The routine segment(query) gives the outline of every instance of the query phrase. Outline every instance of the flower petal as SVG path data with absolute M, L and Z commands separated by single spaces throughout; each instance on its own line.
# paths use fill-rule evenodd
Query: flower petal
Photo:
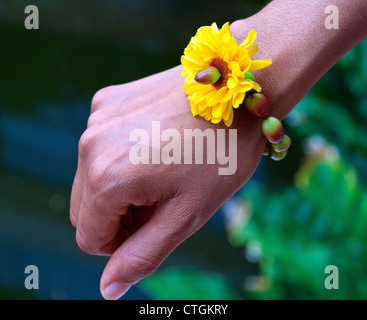
M 258 83 L 251 80 L 249 81 L 251 81 L 253 85 L 253 89 L 257 91 L 257 92 L 261 92 L 262 88 L 261 87 Z
M 253 60 L 250 67 L 248 71 L 250 71 L 250 72 L 264 68 L 272 64 L 272 60 L 270 59 L 264 59 L 260 60 Z
M 221 39 L 223 39 L 223 36 L 227 34 L 231 35 L 230 34 L 229 22 L 226 22 L 219 31 L 218 33 L 218 37 Z
M 218 118 L 222 118 L 222 116 L 224 109 L 224 104 L 220 103 L 218 103 L 213 107 L 212 112 L 213 117 Z
M 240 81 L 239 85 L 236 89 L 236 93 L 241 93 L 246 92 L 252 89 L 253 89 L 254 84 L 253 84 L 254 82 L 248 79 L 243 79 L 245 80 Z
M 207 94 L 208 94 L 214 90 L 216 90 L 210 85 L 201 85 L 194 95 L 193 97 L 195 103 L 199 103 L 207 98 Z
M 243 101 L 245 97 L 246 93 L 247 92 L 240 92 L 238 93 L 234 96 L 232 100 L 232 104 L 233 108 L 238 108 L 239 106 Z
M 248 56 L 251 57 L 258 51 L 258 44 L 256 43 L 255 45 L 248 49 Z
M 192 63 L 202 67 L 204 67 L 204 64 L 200 56 L 195 53 L 194 56 L 191 52 L 190 55 L 185 55 L 184 58 Z
M 225 86 L 222 87 L 222 88 L 217 91 L 216 98 L 217 102 L 224 102 L 229 100 L 232 96 L 232 90 L 229 89 Z
M 215 31 L 215 32 L 219 32 L 219 30 L 217 25 L 214 21 L 211 26 L 211 29 Z
M 196 104 L 196 106 L 200 113 L 201 112 L 203 111 L 208 107 L 205 101 L 203 101 L 201 102 Z
M 212 117 L 212 108 L 207 108 L 206 113 L 205 111 L 204 118 L 208 121 L 210 121 Z
M 217 100 L 216 99 L 216 90 L 214 90 L 209 94 L 208 94 L 206 98 L 206 102 L 208 106 L 212 106 L 216 104 Z
M 256 36 L 257 34 L 255 30 L 250 30 L 248 34 L 248 36 L 240 45 L 240 47 L 245 47 L 246 49 L 250 47 L 254 42 L 256 38 Z
M 234 116 L 233 108 L 231 107 L 229 107 L 228 112 L 228 118 L 224 119 L 223 120 L 226 126 L 229 127 L 230 127 L 233 121 L 233 114 Z
M 191 110 L 191 111 L 194 116 L 199 115 L 199 111 L 197 107 L 194 105 L 192 105 Z
M 219 123 L 222 119 L 223 118 L 218 118 L 212 117 L 211 120 L 211 122 L 215 124 Z
M 186 67 L 195 71 L 198 71 L 204 68 L 206 67 L 202 65 L 204 64 L 199 63 L 195 60 L 187 56 L 181 56 L 181 63 Z
M 242 72 L 239 64 L 237 61 L 231 61 L 228 65 L 228 66 L 232 73 L 233 74 L 237 76 L 241 75 Z
M 239 64 L 242 71 L 243 72 L 247 72 L 251 64 L 251 60 L 249 56 L 245 55 L 243 56 L 238 60 L 238 64 Z
M 238 78 L 236 77 L 230 76 L 228 79 L 227 83 L 227 87 L 230 89 L 231 89 L 237 86 L 239 82 Z

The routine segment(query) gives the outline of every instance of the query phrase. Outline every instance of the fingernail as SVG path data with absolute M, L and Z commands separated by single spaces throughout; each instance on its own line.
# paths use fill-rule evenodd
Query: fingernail
M 107 300 L 116 300 L 122 296 L 127 290 L 128 288 L 120 283 L 118 282 L 113 282 L 105 288 L 102 292 L 102 296 Z

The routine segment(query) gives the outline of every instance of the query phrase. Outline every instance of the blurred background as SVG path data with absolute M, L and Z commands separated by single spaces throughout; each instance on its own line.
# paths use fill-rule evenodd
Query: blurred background
M 87 255 L 75 244 L 75 232 L 69 221 L 69 201 L 72 183 L 76 169 L 79 138 L 85 129 L 92 97 L 97 90 L 108 85 L 129 82 L 172 67 L 180 63 L 180 55 L 199 25 L 209 25 L 215 20 L 219 25 L 252 15 L 261 9 L 268 1 L 233 0 L 229 1 L 185 0 L 134 1 L 124 0 L 74 0 L 32 1 L 39 9 L 40 22 L 39 30 L 26 30 L 24 26 L 26 0 L 2 0 L 0 4 L 0 74 L 1 78 L 0 95 L 0 299 L 100 299 L 99 282 L 107 258 Z M 366 39 L 346 55 L 321 79 L 285 120 L 286 131 L 292 137 L 293 145 L 286 159 L 278 163 L 264 158 L 251 181 L 217 212 L 207 225 L 176 249 L 157 271 L 134 287 L 125 295 L 123 299 L 367 299 L 367 293 L 367 71 L 367 44 Z M 27 290 L 24 285 L 26 265 L 36 265 L 39 270 L 39 290 Z M 339 270 L 339 290 L 327 290 L 324 285 L 326 265 L 336 265 Z

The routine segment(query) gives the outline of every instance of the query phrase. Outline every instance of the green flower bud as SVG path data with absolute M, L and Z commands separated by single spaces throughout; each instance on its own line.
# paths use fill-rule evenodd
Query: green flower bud
M 289 136 L 288 135 L 284 135 L 284 137 L 282 141 L 276 144 L 273 144 L 272 147 L 276 152 L 282 152 L 288 150 L 291 144 L 291 140 Z
M 271 157 L 272 160 L 279 161 L 285 158 L 287 154 L 287 150 L 280 152 L 275 151 L 273 150 Z
M 194 79 L 197 82 L 204 85 L 210 85 L 215 83 L 221 78 L 221 74 L 217 68 L 212 66 L 207 67 L 197 72 Z
M 264 135 L 268 140 L 271 144 L 276 144 L 282 141 L 284 137 L 284 130 L 282 124 L 280 120 L 274 117 L 271 116 L 263 120 L 262 127 L 262 131 Z

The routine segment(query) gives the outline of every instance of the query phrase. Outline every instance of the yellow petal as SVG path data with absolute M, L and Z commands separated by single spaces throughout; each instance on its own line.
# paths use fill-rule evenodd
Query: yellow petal
M 253 89 L 254 83 L 254 82 L 248 79 L 243 79 L 245 80 L 240 81 L 239 85 L 236 89 L 236 93 L 241 93 L 246 92 L 252 89 Z
M 236 77 L 230 76 L 228 79 L 227 83 L 227 87 L 230 89 L 231 89 L 237 86 L 239 82 L 238 78 Z
M 183 58 L 192 63 L 193 64 L 194 64 L 200 67 L 203 67 L 203 61 L 201 59 L 199 60 L 194 57 L 191 55 L 186 55 L 181 58 Z
M 197 108 L 199 111 L 200 112 L 201 112 L 207 108 L 207 105 L 205 101 L 202 101 L 198 103 L 194 103 Z
M 185 66 L 182 70 L 181 75 L 184 76 L 189 76 L 192 72 L 192 70 L 186 67 Z
M 220 38 L 221 38 L 226 34 L 230 34 L 229 22 L 226 22 L 219 31 L 218 36 Z
M 239 106 L 243 101 L 245 97 L 246 92 L 240 92 L 234 96 L 232 102 L 233 109 L 234 108 L 238 108 Z
M 250 72 L 264 68 L 272 64 L 272 60 L 270 59 L 264 59 L 260 60 L 253 60 L 249 69 Z
M 246 55 L 242 56 L 238 61 L 238 65 L 239 63 L 241 70 L 246 73 L 249 68 L 251 64 L 251 60 L 249 56 Z
M 222 40 L 227 43 L 230 42 L 231 38 L 231 36 L 229 32 L 224 34 L 223 35 Z
M 194 96 L 194 99 L 195 103 L 199 103 L 204 100 L 206 99 L 206 95 L 212 91 L 215 90 L 211 85 L 201 85 L 197 91 Z
M 251 57 L 257 52 L 258 48 L 258 44 L 256 43 L 255 45 L 248 49 L 248 56 Z
M 195 105 L 193 105 L 191 109 L 192 114 L 195 116 L 199 114 L 199 111 Z
M 194 82 L 185 83 L 184 88 L 185 91 L 191 92 L 195 92 L 199 89 L 200 85 L 201 84 L 196 83 L 196 81 L 192 81 Z
M 253 84 L 253 89 L 257 91 L 257 92 L 261 92 L 261 90 L 262 90 L 260 85 L 256 82 L 250 80 Z
M 211 122 L 215 124 L 219 123 L 222 119 L 223 118 L 218 118 L 212 117 L 211 120 Z
M 210 41 L 203 41 L 201 44 L 200 49 L 201 53 L 203 56 L 202 60 L 204 61 L 202 62 L 207 62 L 208 58 L 212 60 L 213 58 L 217 53 L 217 51 L 215 43 Z
M 232 91 L 225 86 L 219 90 L 217 91 L 216 98 L 217 102 L 224 102 L 229 100 L 232 96 Z
M 207 95 L 206 100 L 208 106 L 212 106 L 216 104 L 217 100 L 216 99 L 216 90 L 214 90 L 209 94 Z
M 226 61 L 230 61 L 232 56 L 231 53 L 231 52 L 226 44 L 222 42 L 221 46 L 219 50 L 219 55 L 222 60 Z
M 217 104 L 213 107 L 212 112 L 213 117 L 217 118 L 221 118 L 224 110 L 223 105 L 222 103 L 219 103 Z
M 208 108 L 205 113 L 204 116 L 204 118 L 208 121 L 210 121 L 212 117 L 212 108 Z
M 220 31 L 219 30 L 216 23 L 214 21 L 211 26 L 212 29 L 216 32 Z
M 255 30 L 250 30 L 248 34 L 248 36 L 240 45 L 240 47 L 245 47 L 246 49 L 250 47 L 254 42 L 256 38 L 256 34 L 257 35 Z
M 185 84 L 189 84 L 194 83 L 199 84 L 194 80 L 195 76 L 195 73 L 193 72 L 189 69 L 185 67 L 184 66 L 183 70 L 191 71 L 192 72 L 188 72 L 188 74 L 185 79 Z
M 229 104 L 228 104 L 225 109 L 222 116 L 223 118 L 223 120 L 228 120 L 230 113 L 230 109 L 232 109 L 232 106 Z
M 193 48 L 188 46 L 184 51 L 184 55 L 193 59 L 195 63 L 200 64 L 204 63 L 203 62 L 202 56 L 201 56 L 197 50 L 198 49 L 193 49 Z
M 227 119 L 223 119 L 226 126 L 229 127 L 230 127 L 233 121 L 233 111 L 232 107 L 229 107 L 229 111 L 227 112 L 229 112 L 228 117 Z
M 191 61 L 191 59 L 186 56 L 181 56 L 181 63 L 186 67 L 193 70 L 198 71 L 204 68 L 202 64 L 199 64 L 195 62 Z
M 208 108 L 203 108 L 205 109 L 200 110 L 197 108 L 199 116 L 204 117 L 204 116 L 206 113 Z
M 229 68 L 234 75 L 236 75 L 236 76 L 241 74 L 242 73 L 241 70 L 239 63 L 236 61 L 231 61 L 228 65 Z

